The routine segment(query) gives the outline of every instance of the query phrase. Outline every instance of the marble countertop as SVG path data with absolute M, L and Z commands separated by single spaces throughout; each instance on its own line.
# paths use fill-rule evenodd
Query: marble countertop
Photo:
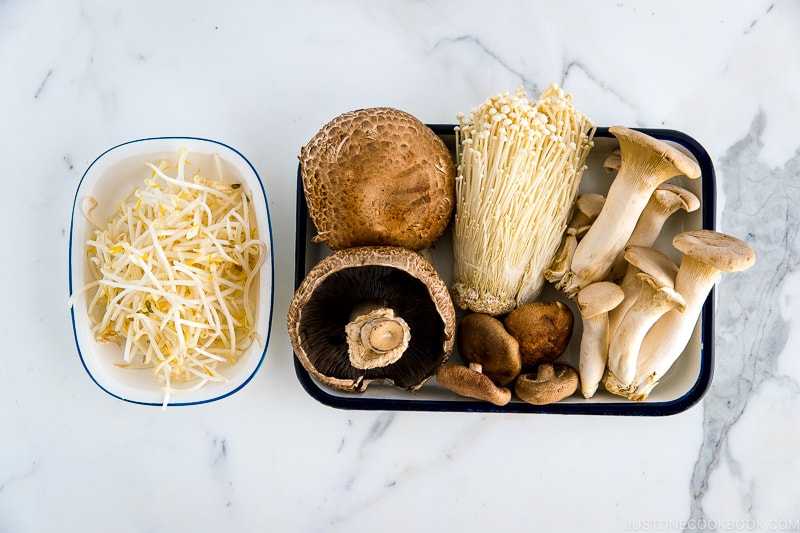
M 792 347 L 799 337 L 800 281 L 797 274 L 800 87 L 800 4 L 786 0 L 741 2 L 648 1 L 504 2 L 210 2 L 0 1 L 0 149 L 6 190 L 0 197 L 3 225 L 0 415 L 0 531 L 406 531 L 638 531 L 800 531 L 800 360 Z M 522 85 L 535 95 L 553 81 L 565 88 L 596 124 L 678 129 L 698 138 L 715 161 L 718 184 L 717 228 L 747 240 L 759 257 L 749 271 L 724 277 L 717 288 L 716 367 L 712 386 L 701 403 L 680 414 L 663 417 L 345 411 L 324 406 L 309 396 L 297 381 L 284 320 L 293 291 L 296 170 L 298 151 L 325 122 L 347 110 L 382 105 L 404 109 L 428 123 L 450 123 L 490 94 Z M 245 153 L 264 179 L 274 231 L 275 309 L 271 340 L 262 369 L 245 389 L 217 403 L 166 410 L 129 404 L 103 393 L 86 375 L 75 349 L 67 300 L 67 247 L 73 195 L 84 170 L 103 150 L 127 140 L 158 135 L 190 135 L 220 140 Z

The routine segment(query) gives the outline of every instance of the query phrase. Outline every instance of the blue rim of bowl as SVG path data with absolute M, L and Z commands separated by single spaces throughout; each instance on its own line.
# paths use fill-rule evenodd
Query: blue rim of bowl
M 697 378 L 691 388 L 681 397 L 665 402 L 640 402 L 628 401 L 594 403 L 590 402 L 558 403 L 541 406 L 520 402 L 512 402 L 504 406 L 495 406 L 486 402 L 470 400 L 431 400 L 388 398 L 366 398 L 355 393 L 347 396 L 334 395 L 327 392 L 308 373 L 294 354 L 294 363 L 296 376 L 307 393 L 322 404 L 339 409 L 360 410 L 502 413 L 533 413 L 632 416 L 666 416 L 686 411 L 701 400 L 710 386 L 714 369 L 714 334 L 715 290 L 712 289 L 702 309 L 701 325 L 700 366 Z M 715 230 L 716 196 L 716 179 L 714 165 L 708 153 L 698 141 L 684 133 L 672 129 L 632 128 L 656 138 L 678 144 L 690 152 L 698 162 L 702 173 L 702 202 L 701 224 L 704 229 Z M 299 287 L 306 274 L 306 238 L 308 227 L 308 211 L 302 187 L 301 167 L 297 166 L 297 191 L 295 262 L 295 288 Z M 446 140 L 454 136 L 455 124 L 428 124 L 432 131 Z M 594 136 L 600 138 L 614 138 L 607 127 L 598 127 Z
M 263 182 L 258 172 L 249 160 L 241 152 L 229 145 L 212 139 L 190 136 L 155 136 L 127 141 L 114 146 L 106 150 L 94 159 L 84 172 L 79 182 L 74 195 L 70 227 L 68 250 L 68 285 L 70 298 L 73 294 L 73 273 L 72 254 L 74 242 L 74 224 L 79 196 L 84 180 L 94 166 L 105 156 L 114 150 L 124 146 L 142 142 L 181 140 L 206 142 L 218 145 L 227 149 L 239 156 L 250 168 L 257 180 L 265 204 L 269 238 L 270 282 L 270 300 L 268 308 L 268 315 L 267 334 L 262 352 L 258 362 L 251 373 L 239 386 L 218 396 L 190 402 L 170 401 L 169 406 L 185 406 L 205 404 L 223 399 L 241 390 L 253 379 L 260 369 L 264 361 L 269 344 L 271 333 L 274 308 L 274 260 L 272 226 L 268 201 Z M 87 366 L 78 338 L 75 321 L 75 310 L 71 305 L 70 312 L 72 329 L 75 344 L 82 366 L 94 383 L 102 390 L 111 396 L 126 402 L 140 405 L 155 406 L 162 406 L 163 402 L 149 402 L 136 400 L 122 396 L 112 391 L 97 380 Z

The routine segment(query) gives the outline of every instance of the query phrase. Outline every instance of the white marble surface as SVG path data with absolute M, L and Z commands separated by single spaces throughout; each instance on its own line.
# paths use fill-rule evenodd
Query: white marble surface
M 800 88 L 800 3 L 787 0 L 739 2 L 654 1 L 498 2 L 243 2 L 135 2 L 0 0 L 0 154 L 5 191 L 0 197 L 3 227 L 0 407 L 0 531 L 449 531 L 800 530 L 800 364 L 796 348 L 800 335 L 798 207 Z M 298 150 L 328 119 L 346 110 L 377 105 L 399 107 L 431 123 L 447 123 L 491 93 L 523 84 L 535 94 L 552 81 L 562 84 L 596 123 L 680 129 L 699 139 L 715 159 L 719 188 L 718 228 L 748 240 L 759 256 L 752 270 L 724 278 L 718 288 L 717 361 L 713 386 L 700 404 L 681 414 L 663 418 L 365 412 L 335 411 L 310 398 L 296 380 L 284 319 L 293 288 L 295 174 Z M 83 170 L 101 151 L 122 141 L 152 135 L 193 135 L 221 140 L 244 152 L 264 178 L 273 220 L 276 274 L 275 319 L 266 361 L 256 378 L 240 393 L 214 404 L 163 411 L 117 401 L 88 380 L 74 347 L 67 305 L 67 248 L 71 202 Z

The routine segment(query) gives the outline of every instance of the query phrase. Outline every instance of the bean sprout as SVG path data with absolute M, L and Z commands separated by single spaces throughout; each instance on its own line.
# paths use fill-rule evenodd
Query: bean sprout
M 197 168 L 192 177 L 187 177 L 187 149 L 180 149 L 177 163 L 145 163 L 152 172 L 143 185 L 119 203 L 117 213 L 102 226 L 98 224 L 87 244 L 87 256 L 94 279 L 83 290 L 95 290 L 89 299 L 88 310 L 93 332 L 98 342 L 114 342 L 123 349 L 122 359 L 116 366 L 128 369 L 151 369 L 164 392 L 163 407 L 167 405 L 171 394 L 192 392 L 211 382 L 225 382 L 224 368 L 235 363 L 256 337 L 254 285 L 257 281 L 259 269 L 268 253 L 267 246 L 259 237 L 248 193 L 240 183 L 227 183 L 222 176 L 222 166 L 218 156 L 213 155 L 219 181 L 208 180 Z M 85 205 L 85 215 L 90 222 L 98 201 L 89 196 Z

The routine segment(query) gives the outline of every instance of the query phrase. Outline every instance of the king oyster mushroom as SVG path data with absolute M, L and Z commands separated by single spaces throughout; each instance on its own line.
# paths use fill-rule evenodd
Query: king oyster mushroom
M 296 291 L 288 312 L 287 321 L 289 336 L 296 355 L 305 369 L 322 383 L 341 390 L 361 392 L 373 381 L 387 381 L 404 390 L 416 390 L 432 377 L 439 366 L 447 360 L 454 346 L 455 334 L 455 311 L 446 285 L 435 270 L 420 254 L 404 248 L 372 246 L 343 249 L 323 259 L 308 273 Z
M 318 233 L 313 242 L 324 242 L 334 250 L 357 246 L 374 245 L 401 246 L 415 251 L 430 247 L 441 235 L 448 224 L 455 205 L 455 165 L 446 145 L 433 131 L 415 117 L 403 111 L 385 107 L 349 111 L 331 120 L 300 150 L 301 176 L 309 214 Z
M 667 312 L 655 322 L 642 341 L 640 353 L 637 360 L 635 377 L 628 387 L 612 374 L 607 374 L 604 381 L 607 390 L 636 401 L 644 401 L 683 352 L 693 333 L 705 302 L 715 284 L 725 272 L 739 272 L 749 269 L 756 261 L 756 254 L 747 243 L 733 236 L 707 229 L 699 229 L 680 233 L 674 237 L 673 244 L 681 253 L 681 261 L 675 278 L 674 289 L 683 297 L 685 305 L 683 312 L 673 309 Z
M 604 279 L 609 272 L 616 258 L 624 248 L 640 216 L 656 187 L 668 179 L 682 175 L 690 179 L 700 178 L 701 171 L 696 161 L 679 150 L 665 142 L 638 131 L 620 126 L 613 126 L 608 130 L 620 141 L 621 157 L 620 168 L 608 191 L 604 205 L 599 215 L 575 249 L 569 270 L 557 284 L 557 288 L 570 298 L 574 298 L 581 289 L 596 281 Z

